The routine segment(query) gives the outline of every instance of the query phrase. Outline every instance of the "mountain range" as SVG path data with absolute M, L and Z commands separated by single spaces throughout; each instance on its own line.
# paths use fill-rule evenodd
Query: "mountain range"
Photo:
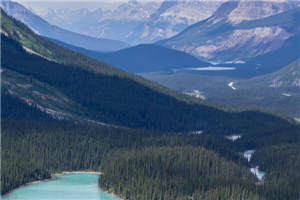
M 127 71 L 135 73 L 155 72 L 160 71 L 168 72 L 181 71 L 189 71 L 193 73 L 204 75 L 221 76 L 240 78 L 248 78 L 275 72 L 283 67 L 300 58 L 299 44 L 300 38 L 300 27 L 295 25 L 299 22 L 300 10 L 296 7 L 272 16 L 256 20 L 246 21 L 240 22 L 235 28 L 226 22 L 221 22 L 220 27 L 211 27 L 207 25 L 207 20 L 194 25 L 176 37 L 154 44 L 140 45 L 114 52 L 106 53 L 93 52 L 57 41 L 57 43 L 71 49 L 92 57 L 96 59 L 101 60 Z M 214 65 L 201 61 L 205 57 L 195 57 L 181 51 L 176 51 L 172 51 L 172 46 L 168 45 L 175 43 L 182 47 L 186 44 L 194 43 L 192 39 L 189 43 L 190 38 L 198 39 L 203 37 L 202 41 L 206 42 L 205 37 L 213 37 L 212 35 L 216 34 L 226 43 L 232 43 L 238 41 L 238 39 L 223 38 L 223 34 L 228 34 L 222 29 L 228 29 L 227 33 L 235 30 L 238 26 L 242 31 L 268 29 L 267 27 L 276 27 L 289 35 L 285 39 L 284 35 L 277 33 L 271 39 L 268 30 L 265 35 L 258 31 L 256 35 L 261 38 L 256 42 L 256 38 L 246 34 L 242 35 L 239 39 L 244 40 L 244 36 L 251 39 L 244 44 L 242 43 L 233 48 L 225 49 L 216 53 L 216 57 L 219 56 L 223 58 L 230 57 L 230 60 L 237 60 L 221 64 L 215 63 Z M 208 67 L 213 67 L 226 70 L 214 70 Z M 202 30 L 203 34 L 199 35 L 198 30 Z M 228 5 L 223 5 L 221 6 L 228 7 Z M 242 61 L 242 56 L 245 61 Z
M 160 42 L 159 44 L 191 54 L 204 60 L 219 63 L 242 63 L 246 62 L 250 59 L 279 49 L 291 40 L 291 38 L 298 36 L 299 32 L 297 25 L 299 19 L 298 15 L 299 11 L 297 2 L 287 2 L 243 1 L 232 1 L 222 4 L 212 16 L 191 26 L 179 34 L 169 39 Z M 291 9 L 296 9 L 288 13 L 280 14 Z
M 189 53 L 204 60 L 216 63 L 244 63 L 248 61 L 252 58 L 276 51 L 286 45 L 299 45 L 293 41 L 293 37 L 299 37 L 299 26 L 297 26 L 299 19 L 299 13 L 298 2 L 290 1 L 277 2 L 257 1 L 231 1 L 222 4 L 212 16 L 189 27 L 179 34 L 169 39 L 160 42 L 158 44 Z M 297 54 L 291 50 L 289 53 Z
M 224 134 L 224 129 L 228 130 L 225 134 L 241 132 L 245 134 L 255 134 L 258 126 L 271 132 L 275 121 L 283 125 L 288 123 L 284 120 L 268 114 L 255 111 L 241 111 L 237 109 L 228 112 L 224 107 L 193 99 L 187 96 L 176 93 L 138 76 L 133 75 L 59 46 L 37 35 L 22 23 L 9 17 L 1 9 L 1 49 L 2 75 L 7 78 L 1 79 L 3 87 L 1 91 L 7 96 L 21 100 L 28 105 L 48 114 L 56 119 L 91 122 L 136 128 L 141 128 L 164 131 L 183 131 L 200 130 L 217 134 Z M 255 120 L 256 126 L 251 126 Z M 7 99 L 2 100 L 8 104 Z M 4 116 L 8 113 L 2 112 Z
M 122 199 L 144 200 L 155 199 L 171 200 L 176 199 L 201 199 L 288 200 L 300 199 L 299 171 L 300 163 L 300 125 L 291 118 L 258 108 L 248 107 L 254 104 L 281 112 L 288 111 L 291 117 L 296 117 L 299 104 L 300 68 L 300 59 L 289 55 L 296 44 L 288 42 L 276 50 L 256 57 L 259 64 L 261 59 L 270 65 L 257 68 L 263 75 L 245 79 L 229 76 L 208 76 L 189 69 L 182 69 L 178 72 L 170 70 L 175 65 L 182 67 L 193 64 L 200 69 L 215 69 L 221 66 L 205 67 L 206 63 L 189 54 L 155 44 L 143 44 L 109 53 L 89 50 L 85 47 L 77 44 L 70 44 L 37 34 L 32 28 L 7 14 L 0 7 L 1 21 L 1 154 L 1 194 L 10 196 L 9 192 L 18 193 L 18 188 L 34 181 L 48 180 L 64 171 L 81 172 L 103 172 L 98 181 L 98 188 L 115 194 Z M 110 62 L 129 71 L 168 70 L 161 74 L 164 82 L 172 77 L 171 83 L 191 91 L 176 92 L 158 84 L 105 63 Z M 278 23 L 289 32 L 296 31 L 300 28 L 292 23 L 299 10 L 291 9 L 272 18 L 268 17 L 263 22 L 258 19 L 258 23 Z M 246 70 L 233 70 L 236 74 L 247 71 L 252 72 L 249 62 L 239 65 L 248 66 Z M 291 59 L 290 65 L 281 68 L 277 64 L 272 70 L 271 65 L 280 61 L 281 65 Z M 225 101 L 212 102 L 214 95 Z M 82 192 L 79 199 L 88 199 L 87 194 Z M 67 190 L 61 190 L 57 197 L 66 195 Z M 243 108 L 224 103 L 248 105 Z M 252 19 L 246 27 L 256 26 Z M 294 42 L 298 45 L 297 37 L 292 37 Z M 265 74 L 273 70 L 277 72 Z M 78 178 L 82 181 L 82 174 Z
M 203 0 L 189 1 L 167 1 L 162 2 L 156 1 L 148 1 L 144 2 L 138 1 L 131 1 L 125 2 L 112 10 L 103 10 L 99 9 L 95 10 L 79 9 L 80 10 L 68 9 L 49 9 L 43 10 L 35 9 L 36 13 L 52 24 L 60 26 L 72 31 L 92 36 L 124 41 L 133 45 L 144 43 L 151 43 L 173 36 L 186 28 L 190 25 L 209 17 L 223 1 L 207 1 Z M 95 7 L 102 6 L 96 3 L 95 3 Z
M 8 15 L 12 16 L 17 19 L 20 20 L 30 27 L 34 32 L 40 35 L 63 41 L 70 44 L 83 47 L 87 49 L 106 52 L 107 51 L 113 51 L 121 49 L 130 46 L 124 42 L 122 42 L 115 40 L 97 38 L 84 35 L 69 31 L 54 25 L 49 24 L 49 23 L 20 4 L 9 0 L 5 0 L 0 2 L 0 6 L 6 11 Z
M 132 47 L 126 48 L 115 52 L 103 53 L 89 50 L 71 45 L 65 43 L 60 41 L 51 39 L 54 42 L 62 46 L 74 51 L 81 53 L 90 57 L 107 63 L 111 65 L 119 68 L 128 72 L 134 73 L 157 72 L 159 71 L 164 72 L 170 72 L 183 69 L 190 67 L 205 67 L 210 66 L 210 64 L 202 61 L 189 54 L 157 45 L 153 44 L 143 44 Z

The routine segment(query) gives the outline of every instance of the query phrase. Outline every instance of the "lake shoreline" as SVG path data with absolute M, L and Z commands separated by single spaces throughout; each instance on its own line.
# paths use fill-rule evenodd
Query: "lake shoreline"
M 51 174 L 51 176 L 58 176 L 70 174 L 93 174 L 100 175 L 104 174 L 102 172 L 92 171 L 62 171 L 62 172 Z
M 112 196 L 117 198 L 121 200 L 126 200 L 126 199 L 120 196 L 113 192 L 107 191 L 98 186 L 100 190 L 106 193 L 111 195 Z
M 22 185 L 2 195 L 1 194 L 1 198 L 9 195 L 14 191 L 18 189 L 26 187 L 31 185 L 36 184 L 43 182 L 46 182 L 58 179 L 59 176 L 71 174 L 92 174 L 99 175 L 99 176 L 103 174 L 103 172 L 93 171 L 61 171 L 63 172 L 52 173 L 50 178 L 37 180 L 31 181 Z M 98 187 L 100 190 L 120 199 L 121 200 L 125 200 L 116 195 L 117 194 L 107 192 L 103 190 L 99 187 Z
M 31 181 L 22 185 L 18 186 L 18 187 L 13 189 L 10 191 L 0 196 L 2 197 L 0 198 L 8 196 L 9 195 L 14 191 L 19 189 L 22 188 L 35 184 L 42 182 L 46 182 L 49 181 L 57 179 L 55 178 L 57 177 L 53 177 L 51 176 L 50 178 L 37 180 Z

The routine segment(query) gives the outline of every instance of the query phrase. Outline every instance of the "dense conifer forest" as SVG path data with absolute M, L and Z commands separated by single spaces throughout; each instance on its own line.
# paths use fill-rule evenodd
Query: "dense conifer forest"
M 2 127 L 2 141 L 1 139 L 2 151 L 1 153 L 2 159 L 1 193 L 3 194 L 19 186 L 34 180 L 49 178 L 51 173 L 63 171 L 84 170 L 92 170 L 99 171 L 99 169 L 103 156 L 111 151 L 119 149 L 138 149 L 147 146 L 183 146 L 187 145 L 198 146 L 202 146 L 220 153 L 226 158 L 241 165 L 246 166 L 246 162 L 234 152 L 230 150 L 230 143 L 227 143 L 222 137 L 215 139 L 208 136 L 204 136 L 169 134 L 139 130 L 114 128 L 112 127 L 99 127 L 92 125 L 77 125 L 70 123 L 66 123 L 51 121 L 42 121 L 36 122 L 25 120 L 7 120 L 3 119 L 1 123 Z M 33 111 L 32 114 L 37 114 Z
M 1 89 L 1 194 L 5 194 L 18 187 L 32 181 L 50 178 L 53 173 L 64 171 L 85 170 L 103 171 L 104 175 L 100 176 L 99 183 L 100 187 L 130 200 L 192 200 L 229 200 L 299 200 L 299 173 L 300 137 L 299 126 L 276 116 L 256 111 L 235 112 L 238 110 L 226 111 L 194 101 L 188 101 L 142 79 L 123 72 L 107 65 L 64 49 L 36 35 L 23 24 L 5 15 L 1 9 L 1 15 L 4 20 L 1 26 L 1 57 L 3 74 L 8 69 L 12 74 L 18 74 L 24 79 L 28 78 L 27 85 L 20 85 L 29 88 L 38 82 L 40 87 L 50 88 L 66 96 L 67 100 L 76 102 L 85 121 L 58 120 L 42 111 L 41 107 L 38 103 L 46 100 L 45 96 L 34 103 L 28 103 L 27 93 L 18 93 L 12 89 L 19 83 L 13 83 L 14 79 L 5 79 L 7 87 Z M 258 164 L 267 175 L 261 182 L 248 169 Z M 242 156 L 243 152 L 250 149 L 257 149 L 250 163 Z M 234 142 L 224 137 L 233 134 L 240 134 L 242 138 Z M 99 125 L 94 120 L 108 123 Z M 28 52 L 27 48 L 35 52 Z M 67 110 L 61 105 L 63 111 Z
M 249 164 L 238 151 L 234 151 L 237 144 L 218 136 L 183 134 L 174 134 L 122 128 L 107 127 L 59 122 L 45 118 L 41 121 L 15 120 L 2 120 L 2 134 L 1 193 L 4 194 L 19 186 L 31 181 L 50 178 L 52 173 L 64 171 L 85 170 L 104 171 L 99 180 L 99 186 L 108 191 L 113 192 L 129 199 L 209 199 L 213 200 L 218 199 L 260 199 L 299 200 L 299 161 L 300 150 L 298 144 L 282 144 L 259 149 Z M 249 167 L 258 165 L 267 174 L 261 183 L 250 171 Z M 32 115 L 38 115 L 35 110 Z
M 206 105 L 182 102 L 166 94 L 155 91 L 144 85 L 138 84 L 133 80 L 116 76 L 111 76 L 93 73 L 77 67 L 64 65 L 53 62 L 36 55 L 26 52 L 19 43 L 2 34 L 2 66 L 8 69 L 19 73 L 31 79 L 40 81 L 57 89 L 71 99 L 79 104 L 84 108 L 81 111 L 86 117 L 103 122 L 118 125 L 134 128 L 143 128 L 162 131 L 182 131 L 203 130 L 206 132 L 214 134 L 231 134 L 242 133 L 246 135 L 256 133 L 287 129 L 291 125 L 281 118 L 257 111 L 231 112 L 226 112 Z
M 276 192 L 271 193 L 273 199 L 279 198 L 284 199 L 286 195 L 291 199 L 295 199 L 300 198 L 300 148 L 300 142 L 293 144 L 286 144 L 274 145 L 263 148 L 258 150 L 254 155 L 252 160 L 252 164 L 260 166 L 261 170 L 265 171 L 266 175 L 264 181 L 265 187 L 271 187 L 275 188 Z
M 108 191 L 118 193 L 125 199 L 141 200 L 156 199 L 182 199 L 213 200 L 243 199 L 256 200 L 262 199 L 273 200 L 297 200 L 300 198 L 299 189 L 299 158 L 300 152 L 298 147 L 291 145 L 282 145 L 278 147 L 272 147 L 258 151 L 254 163 L 262 164 L 261 170 L 265 170 L 267 176 L 261 181 L 257 180 L 246 167 L 229 161 L 214 153 L 203 148 L 186 146 L 182 147 L 143 148 L 138 150 L 120 151 L 120 150 L 106 156 L 100 168 L 104 173 L 99 180 L 99 185 Z M 262 154 L 267 155 L 267 157 L 262 157 L 261 162 L 257 161 Z
M 100 186 L 109 191 L 113 191 L 119 194 L 126 199 L 136 200 L 149 199 L 179 200 L 190 199 L 261 199 L 255 190 L 255 178 L 246 167 L 242 167 L 232 162 L 227 161 L 215 153 L 202 148 L 189 146 L 179 147 L 173 147 L 149 148 L 127 151 L 121 150 L 107 156 L 102 165 L 101 170 L 105 173 L 99 180 Z

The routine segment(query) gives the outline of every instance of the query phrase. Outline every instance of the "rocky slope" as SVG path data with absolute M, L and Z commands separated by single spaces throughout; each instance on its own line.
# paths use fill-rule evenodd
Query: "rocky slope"
M 37 102 L 49 103 L 48 105 L 58 104 L 51 107 L 55 112 L 59 107 L 61 112 L 66 112 L 83 118 L 121 126 L 172 132 L 200 130 L 208 133 L 223 134 L 225 129 L 227 134 L 241 133 L 252 134 L 258 131 L 274 132 L 274 124 L 280 124 L 284 127 L 291 126 L 288 122 L 278 117 L 256 111 L 242 111 L 234 108 L 229 111 L 216 106 L 211 106 L 204 102 L 200 103 L 173 92 L 153 83 L 103 63 L 61 47 L 35 34 L 22 23 L 8 16 L 1 10 L 1 56 L 2 70 L 9 70 L 16 73 L 16 78 L 5 79 L 11 83 L 5 84 L 8 93 L 15 98 L 35 98 Z M 18 77 L 25 77 L 24 85 L 18 81 Z M 10 92 L 15 84 L 22 84 Z M 76 107 L 72 105 L 78 105 L 78 109 L 72 110 Z M 35 84 L 29 87 L 25 84 Z M 60 98 L 65 98 L 61 104 Z M 49 111 L 46 106 L 43 111 Z M 22 91 L 22 85 L 26 90 Z M 66 108 L 69 104 L 71 109 Z M 256 126 L 252 127 L 254 122 Z M 47 92 L 49 90 L 54 93 Z
M 298 14 L 277 15 L 289 10 L 296 9 L 298 3 L 293 1 L 289 2 L 284 1 L 280 2 L 250 1 L 233 1 L 227 2 L 221 5 L 214 15 L 207 19 L 191 26 L 179 34 L 167 40 L 160 42 L 160 44 L 169 47 L 189 53 L 205 60 L 220 63 L 243 63 L 254 57 L 262 55 L 280 49 L 290 39 L 294 36 L 299 33 L 299 29 L 290 29 L 285 25 L 297 26 L 298 20 Z
M 100 8 L 94 11 L 90 11 L 86 9 L 75 10 L 69 9 L 50 9 L 38 12 L 44 19 L 51 23 L 62 27 L 66 27 L 69 30 L 95 37 L 101 37 L 119 40 L 134 44 L 145 43 L 150 43 L 173 36 L 192 24 L 202 20 L 210 16 L 215 11 L 222 1 L 209 1 L 205 0 L 185 1 L 167 1 L 162 2 L 156 1 L 149 1 L 145 2 L 137 1 L 129 1 L 122 4 L 113 10 L 103 11 Z
M 141 34 L 139 38 L 136 42 L 145 42 L 149 43 L 158 41 L 159 40 L 171 37 L 177 34 L 189 26 L 195 23 L 207 18 L 211 16 L 214 11 L 221 5 L 221 1 L 214 1 L 198 0 L 193 1 L 164 1 L 161 5 L 159 9 L 150 16 L 150 18 L 143 26 Z

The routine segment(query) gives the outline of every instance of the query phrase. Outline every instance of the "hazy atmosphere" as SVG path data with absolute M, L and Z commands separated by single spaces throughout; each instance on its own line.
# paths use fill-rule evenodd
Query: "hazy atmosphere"
M 97 1 L 67 0 L 63 1 L 1 0 L 1 166 L 1 200 L 29 199 L 34 200 L 234 200 L 300 200 L 300 1 L 294 0 L 213 0 L 151 0 Z

